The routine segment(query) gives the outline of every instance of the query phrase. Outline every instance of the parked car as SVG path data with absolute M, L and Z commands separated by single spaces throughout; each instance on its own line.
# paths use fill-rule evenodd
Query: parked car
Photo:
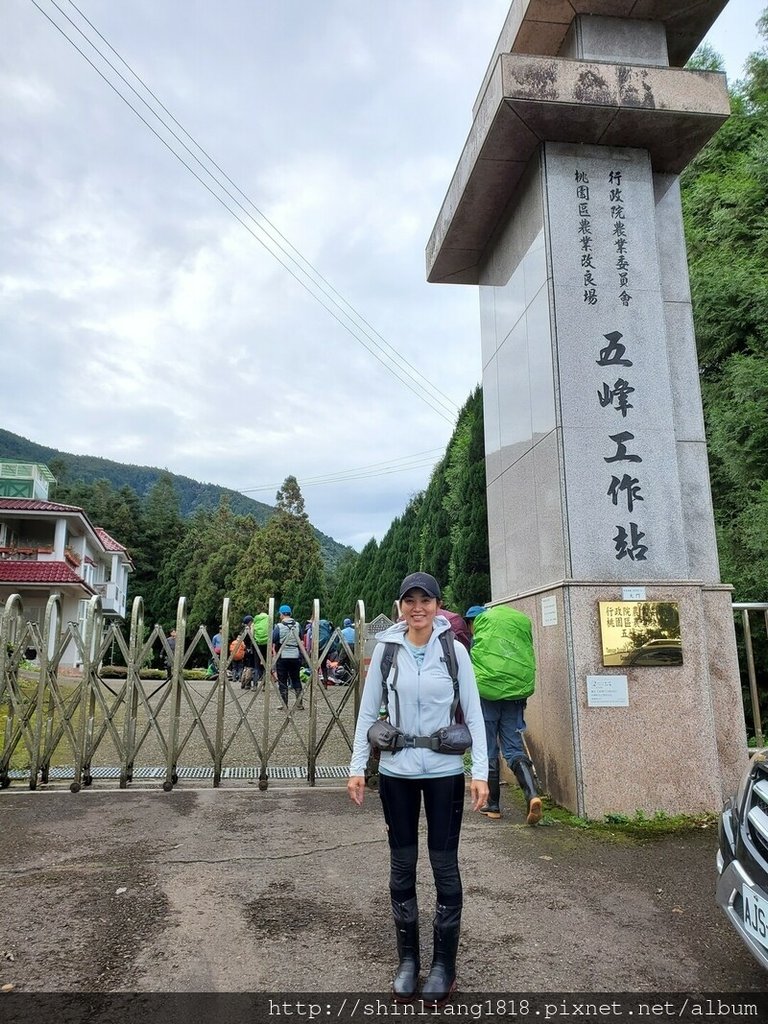
M 721 816 L 717 860 L 718 879 L 716 893 L 717 902 L 734 928 L 758 962 L 768 970 L 768 751 L 763 751 L 753 756 L 743 777 L 735 798 L 726 802 Z

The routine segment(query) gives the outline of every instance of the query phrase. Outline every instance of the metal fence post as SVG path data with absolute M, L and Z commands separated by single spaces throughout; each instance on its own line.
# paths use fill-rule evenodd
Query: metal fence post
M 755 664 L 748 608 L 742 608 L 742 621 L 744 632 L 748 675 L 756 743 L 762 748 L 763 740 Z
M 19 594 L 12 594 L 5 603 L 0 620 L 0 700 L 8 696 L 8 714 L 5 725 L 3 745 L 0 751 L 0 788 L 7 788 L 10 784 L 9 769 L 15 743 L 13 741 L 13 734 L 15 719 L 15 707 L 12 690 L 14 685 L 14 659 L 10 649 L 20 632 L 23 615 L 23 603 Z
M 133 599 L 129 637 L 126 676 L 125 714 L 123 733 L 123 754 L 119 784 L 120 788 L 127 788 L 128 783 L 132 782 L 135 751 L 138 704 L 138 689 L 141 685 L 141 653 L 144 636 L 144 612 L 143 597 L 137 596 Z
M 224 597 L 221 619 L 221 634 L 222 640 L 218 666 L 217 683 L 217 715 L 215 741 L 214 766 L 214 775 L 213 786 L 218 789 L 221 779 L 223 759 L 223 743 L 228 651 L 229 622 L 231 603 L 229 597 Z
M 171 700 L 169 732 L 166 765 L 166 776 L 162 787 L 164 791 L 170 792 L 178 780 L 177 765 L 177 755 L 179 724 L 181 705 L 181 686 L 180 679 L 183 669 L 185 646 L 187 611 L 186 597 L 182 596 L 178 601 L 176 625 L 176 634 L 173 658 L 171 681 Z
M 40 771 L 41 753 L 43 741 L 43 723 L 46 716 L 44 712 L 48 687 L 49 661 L 53 639 L 53 649 L 58 648 L 60 641 L 62 614 L 62 604 L 59 595 L 50 595 L 46 606 L 41 650 L 39 654 L 39 668 L 33 750 L 31 751 L 30 764 L 29 789 L 34 791 L 37 786 L 37 777 Z

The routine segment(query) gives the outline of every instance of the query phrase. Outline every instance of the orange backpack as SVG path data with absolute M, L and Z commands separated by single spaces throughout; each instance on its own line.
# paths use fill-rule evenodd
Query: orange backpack
M 245 653 L 245 646 L 243 640 L 236 638 L 230 643 L 229 650 L 232 660 L 237 661 L 243 660 Z

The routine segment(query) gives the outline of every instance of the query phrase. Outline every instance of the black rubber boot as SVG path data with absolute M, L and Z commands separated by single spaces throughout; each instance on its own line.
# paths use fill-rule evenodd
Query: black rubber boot
M 396 1001 L 411 1001 L 417 994 L 420 966 L 419 928 L 417 899 L 415 897 L 402 902 L 392 900 L 392 911 L 395 924 L 399 965 L 393 983 L 393 993 Z
M 534 825 L 538 823 L 542 816 L 542 802 L 538 795 L 533 773 L 533 763 L 528 759 L 524 758 L 515 763 L 513 771 L 526 799 L 528 807 L 527 824 Z
M 422 989 L 422 998 L 425 1002 L 439 1006 L 446 1002 L 456 986 L 456 956 L 458 947 L 462 909 L 460 905 L 449 907 L 438 903 L 433 923 L 434 943 L 434 951 L 432 964 Z
M 488 779 L 489 797 L 485 805 L 480 809 L 480 813 L 485 815 L 491 819 L 500 819 L 502 815 L 500 809 L 500 771 L 498 757 L 489 765 L 489 775 Z

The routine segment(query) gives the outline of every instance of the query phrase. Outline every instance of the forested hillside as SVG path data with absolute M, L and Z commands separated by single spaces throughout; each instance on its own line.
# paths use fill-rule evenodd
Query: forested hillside
M 709 444 L 711 478 L 723 580 L 734 584 L 737 600 L 768 600 L 768 295 L 768 48 L 768 8 L 759 22 L 764 47 L 749 59 L 746 77 L 732 93 L 732 117 L 682 176 L 682 190 L 703 400 Z M 703 56 L 712 67 L 712 52 Z
M 178 499 L 180 516 L 186 518 L 200 511 L 215 511 L 224 497 L 232 513 L 236 515 L 252 517 L 258 524 L 265 524 L 274 513 L 274 507 L 250 498 L 240 492 L 208 483 L 204 483 L 154 467 L 125 464 L 102 458 L 75 455 L 44 446 L 4 430 L 0 430 L 0 457 L 47 464 L 59 482 L 59 489 L 51 494 L 56 500 L 65 501 L 63 494 L 69 494 L 67 500 L 81 505 L 91 512 L 83 502 L 90 500 L 87 492 L 78 491 L 79 484 L 92 485 L 98 482 L 108 482 L 116 491 L 128 487 L 138 499 L 140 504 L 144 503 L 159 480 L 165 475 L 171 480 Z M 351 549 L 315 529 L 325 566 L 332 570 Z M 103 525 L 97 513 L 92 513 L 99 524 Z M 79 492 L 82 500 L 75 497 Z
M 270 596 L 293 605 L 298 616 L 309 617 L 315 596 L 326 602 L 331 572 L 324 564 L 316 532 L 309 522 L 296 478 L 288 477 L 277 494 L 276 508 L 263 526 L 251 516 L 236 515 L 223 494 L 216 510 L 200 508 L 190 517 L 184 517 L 172 474 L 162 473 L 144 501 L 127 485 L 117 490 L 107 480 L 56 486 L 52 499 L 84 508 L 94 523 L 103 527 L 127 548 L 136 567 L 129 580 L 129 603 L 139 594 L 144 600 L 145 620 L 171 627 L 175 622 L 179 597 L 187 599 L 188 629 L 194 632 L 201 623 L 214 630 L 219 623 L 224 598 L 230 596 L 235 625 L 244 615 L 265 607 Z
M 369 619 L 382 612 L 389 614 L 403 575 L 418 569 L 432 573 L 442 584 L 446 606 L 462 612 L 471 604 L 485 602 L 490 596 L 490 586 L 486 510 L 482 393 L 478 386 L 462 409 L 445 455 L 436 467 L 427 490 L 411 499 L 402 516 L 396 518 L 379 544 L 373 538 L 358 556 L 354 556 L 340 568 L 331 599 L 331 608 L 336 617 L 346 614 L 357 598 L 363 598 Z

